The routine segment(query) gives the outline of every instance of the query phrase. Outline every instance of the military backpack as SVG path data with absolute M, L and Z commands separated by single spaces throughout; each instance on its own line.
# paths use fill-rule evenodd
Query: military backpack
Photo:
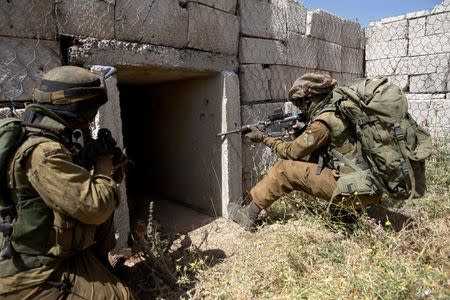
M 359 79 L 346 86 L 341 86 L 334 89 L 332 96 L 329 100 L 336 107 L 336 112 L 349 121 L 358 140 L 361 144 L 363 155 L 367 161 L 374 181 L 378 188 L 382 190 L 395 199 L 405 199 L 424 196 L 425 188 L 425 159 L 431 155 L 431 137 L 411 116 L 408 112 L 408 103 L 405 95 L 399 86 L 388 83 L 386 78 L 379 77 L 372 79 Z M 331 154 L 356 171 L 361 171 L 355 166 L 337 153 Z

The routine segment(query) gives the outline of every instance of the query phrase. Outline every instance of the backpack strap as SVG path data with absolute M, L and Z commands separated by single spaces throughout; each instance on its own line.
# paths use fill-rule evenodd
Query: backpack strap
M 412 200 L 416 193 L 416 185 L 414 173 L 413 169 L 411 165 L 406 144 L 405 139 L 405 135 L 402 129 L 398 123 L 394 125 L 394 132 L 393 134 L 399 146 L 400 151 L 403 157 L 402 172 L 404 176 L 409 178 L 409 186 L 407 183 L 407 187 L 409 188 L 410 195 L 408 200 Z

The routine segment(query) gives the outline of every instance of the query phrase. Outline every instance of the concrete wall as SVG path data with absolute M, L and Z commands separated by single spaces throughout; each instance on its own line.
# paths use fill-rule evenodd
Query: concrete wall
M 366 37 L 366 75 L 371 77 L 379 75 L 388 76 L 391 82 L 401 85 L 407 93 L 411 114 L 434 134 L 450 134 L 450 120 L 448 116 L 450 109 L 450 79 L 449 75 L 450 53 L 450 1 L 447 0 L 432 9 L 384 19 L 369 24 L 365 31 Z
M 217 133 L 239 123 L 239 99 L 237 75 L 229 71 L 223 73 L 196 79 L 180 80 L 151 85 L 127 86 L 126 92 L 122 94 L 122 106 L 126 106 L 138 97 L 141 104 L 138 110 L 128 109 L 124 118 L 130 122 L 125 125 L 125 133 L 130 144 L 129 153 L 135 159 L 138 176 L 133 179 L 140 183 L 134 187 L 134 194 L 139 188 L 138 197 L 150 198 L 156 194 L 159 198 L 181 202 L 213 216 L 222 215 L 230 198 L 234 199 L 241 196 L 240 137 L 218 138 Z

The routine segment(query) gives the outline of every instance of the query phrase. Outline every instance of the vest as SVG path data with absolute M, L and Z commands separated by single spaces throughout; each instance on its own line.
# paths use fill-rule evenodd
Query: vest
M 37 126 L 28 128 L 28 136 L 16 152 L 10 164 L 7 181 L 10 191 L 11 199 L 16 206 L 17 216 L 13 224 L 13 231 L 11 239 L 14 252 L 13 258 L 0 260 L 0 277 L 10 276 L 26 270 L 49 264 L 53 264 L 65 257 L 69 257 L 79 251 L 86 249 L 94 243 L 95 230 L 96 226 L 84 224 L 62 213 L 48 207 L 29 181 L 26 172 L 26 163 L 36 146 L 44 142 L 55 141 L 62 144 L 70 150 L 70 143 L 67 133 L 72 131 L 60 119 L 51 112 L 38 105 L 34 105 L 27 109 L 24 115 L 25 120 L 32 115 L 39 115 Z

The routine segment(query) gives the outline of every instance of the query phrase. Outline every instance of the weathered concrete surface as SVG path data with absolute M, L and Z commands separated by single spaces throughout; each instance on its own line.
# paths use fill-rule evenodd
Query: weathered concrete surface
M 317 66 L 319 69 L 324 70 L 339 72 L 342 68 L 342 57 L 343 47 L 339 45 L 321 40 L 318 40 Z
M 434 7 L 431 13 L 437 13 L 446 12 L 450 11 L 450 1 L 448 0 L 444 0 L 442 3 Z
M 222 138 L 221 161 L 222 161 L 221 188 L 221 193 L 222 205 L 220 215 L 227 216 L 227 206 L 229 202 L 237 202 L 242 196 L 242 162 L 241 158 L 242 148 L 242 142 L 240 134 L 232 134 Z M 223 90 L 222 95 L 222 117 L 221 132 L 225 132 L 239 128 L 241 124 L 239 83 L 239 79 L 236 73 L 227 71 L 221 72 Z
M 284 5 L 271 4 L 266 1 L 254 0 L 246 0 L 244 1 L 239 1 L 240 5 L 241 33 L 245 36 L 268 38 L 281 40 L 285 40 L 287 35 L 286 26 L 286 9 Z
M 184 3 L 189 2 L 195 2 L 200 3 L 205 5 L 228 13 L 235 14 L 237 4 L 237 0 L 182 0 L 178 2 Z
M 269 89 L 268 82 L 270 78 L 270 71 L 267 69 L 263 69 L 262 64 L 252 64 L 250 65 L 241 65 L 239 74 L 241 91 L 241 102 L 247 102 L 258 101 L 271 99 Z
M 441 34 L 431 35 L 416 38 L 410 40 L 409 44 L 409 48 L 408 55 L 412 56 L 419 55 L 435 54 L 440 53 L 445 53 L 450 52 L 450 32 Z
M 304 34 L 306 33 L 307 8 L 302 4 L 294 0 L 287 0 L 287 31 L 294 32 Z
M 342 19 L 330 13 L 320 10 L 316 10 L 314 11 L 309 11 L 307 17 L 307 25 L 306 34 L 310 36 L 314 37 L 331 42 L 337 44 L 342 44 L 342 28 L 344 23 Z
M 395 58 L 391 59 L 386 59 L 374 60 L 366 61 L 366 76 L 371 77 L 373 77 L 379 75 L 384 75 L 399 74 L 398 70 L 402 69 L 401 66 L 402 58 Z
M 270 73 L 269 86 L 270 96 L 272 100 L 286 100 L 287 98 L 288 92 L 292 85 L 295 80 L 299 77 L 309 71 L 305 68 L 288 66 L 273 65 L 269 67 Z
M 189 18 L 188 39 L 188 47 L 198 49 L 215 52 L 223 53 L 229 55 L 237 55 L 238 50 L 239 32 L 239 18 L 233 15 L 202 5 L 195 3 L 188 3 Z
M 407 39 L 408 27 L 408 21 L 405 19 L 393 22 L 386 22 L 382 21 L 376 22 L 371 26 L 367 27 L 365 31 L 367 40 L 367 43 L 376 43 L 385 41 L 389 41 L 403 39 Z
M 37 1 L 21 0 L 10 0 L 8 1 L 2 1 L 0 8 L 0 36 L 14 37 L 19 38 L 36 38 L 50 40 L 54 40 L 56 36 L 56 26 L 55 19 L 53 14 L 52 1 L 48 0 Z
M 433 54 L 421 56 L 406 57 L 402 59 L 402 63 L 398 73 L 401 74 L 409 74 L 413 75 L 418 74 L 424 74 L 437 72 L 438 70 L 442 73 L 447 73 L 448 67 L 450 60 L 450 53 L 444 53 L 442 54 Z
M 219 54 L 212 54 L 207 52 L 188 49 L 176 49 L 168 47 L 124 42 L 107 40 L 98 40 L 89 38 L 77 40 L 75 45 L 70 47 L 68 51 L 69 64 L 102 64 L 116 66 L 142 66 L 159 68 L 182 69 L 201 71 L 206 71 L 219 72 L 223 70 L 237 70 L 238 64 L 236 57 Z
M 112 76 L 106 80 L 106 84 L 108 96 L 108 102 L 100 108 L 94 123 L 95 125 L 93 132 L 95 139 L 99 128 L 108 128 L 111 132 L 113 137 L 116 141 L 118 146 L 122 149 L 124 148 L 120 103 L 120 94 L 117 85 L 117 80 L 115 76 Z M 114 217 L 114 221 L 116 232 L 116 236 L 117 240 L 116 249 L 119 249 L 127 247 L 127 241 L 128 233 L 130 230 L 129 224 L 130 224 L 128 209 L 126 188 L 125 181 L 120 186 L 120 201 L 119 205 L 116 209 Z
M 0 101 L 13 100 L 30 100 L 32 97 L 32 91 L 36 86 L 43 73 L 53 68 L 61 65 L 58 42 L 50 41 L 0 37 Z
M 440 93 L 438 94 L 406 94 L 409 104 L 409 111 L 418 123 L 428 128 L 439 127 L 443 124 L 447 124 L 447 127 L 450 122 L 450 118 L 447 113 L 450 109 L 450 101 L 446 98 L 446 94 Z
M 366 45 L 366 60 L 370 60 L 386 58 L 402 57 L 407 55 L 408 47 L 408 39 L 399 39 L 401 40 L 396 40 L 384 42 L 371 43 Z M 432 53 L 431 51 L 427 53 Z
M 116 39 L 126 41 L 134 41 L 159 45 L 173 46 L 181 49 L 187 45 L 188 27 L 188 14 L 187 10 L 180 7 L 177 0 L 156 0 L 152 1 L 138 0 L 128 1 L 130 0 L 116 0 Z
M 413 75 L 410 76 L 410 93 L 426 93 L 445 92 L 447 83 L 447 73 L 431 73 L 433 74 Z
M 308 36 L 303 35 L 290 32 L 288 38 L 287 46 L 288 58 L 288 65 L 296 66 L 301 67 L 312 69 L 316 69 L 318 65 L 318 46 L 319 42 L 316 38 L 312 38 Z
M 388 80 L 391 84 L 392 83 L 399 85 L 402 89 L 403 88 L 409 87 L 409 76 L 407 75 L 391 75 L 393 76 L 388 76 Z
M 115 0 L 68 0 L 66 1 L 60 1 L 56 3 L 56 11 L 58 31 L 61 34 L 65 34 L 77 36 L 100 38 L 101 39 L 115 39 L 114 27 Z
M 358 22 L 349 20 L 343 20 L 342 23 L 342 34 L 341 38 L 342 42 L 342 46 L 354 48 L 361 48 L 361 43 L 365 41 L 362 39 L 362 35 L 364 31 L 362 30 L 360 25 Z
M 361 49 L 350 48 L 346 47 L 342 47 L 341 60 L 341 66 L 340 71 L 345 72 L 343 73 L 363 74 L 364 70 L 364 51 Z
M 411 39 L 419 37 L 425 36 L 426 30 L 426 17 L 420 17 L 422 18 L 413 19 L 409 20 L 408 27 L 408 37 Z
M 286 47 L 282 42 L 273 40 L 250 38 L 241 38 L 240 45 L 240 56 L 239 56 L 241 64 L 253 64 L 257 63 L 264 64 L 286 64 L 287 60 L 287 51 Z
M 251 143 L 245 137 L 242 147 L 242 156 L 243 172 L 242 176 L 243 180 L 243 189 L 244 193 L 249 191 L 251 187 L 255 184 L 262 178 L 278 159 L 276 155 L 272 154 L 270 149 L 264 145 Z M 284 103 L 267 103 L 269 104 L 264 104 L 242 105 L 242 124 L 254 124 L 261 120 L 265 120 L 275 109 L 284 107 Z
M 146 101 L 141 101 L 140 111 L 133 112 L 133 118 L 148 120 L 144 122 L 137 122 L 132 126 L 151 137 L 151 142 L 142 143 L 142 139 L 135 137 L 140 146 L 134 148 L 140 153 L 140 168 L 145 169 L 142 179 L 147 193 L 151 192 L 163 198 L 179 202 L 213 216 L 220 215 L 222 211 L 222 148 L 223 142 L 217 135 L 223 128 L 223 88 L 224 80 L 220 74 L 211 77 L 164 83 L 152 86 L 142 87 L 142 96 Z M 164 124 L 164 130 L 161 130 L 161 124 Z M 132 97 L 127 100 L 136 101 Z M 168 140 L 168 136 L 176 137 Z

